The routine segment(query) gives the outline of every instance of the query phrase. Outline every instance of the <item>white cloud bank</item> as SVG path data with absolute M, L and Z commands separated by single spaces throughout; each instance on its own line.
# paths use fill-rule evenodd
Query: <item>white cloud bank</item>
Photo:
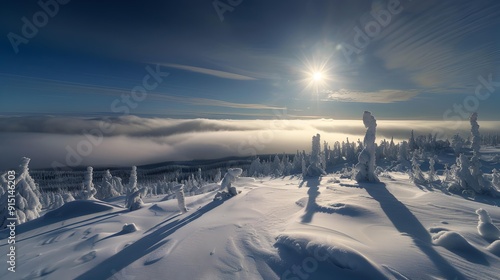
M 126 166 L 168 161 L 220 158 L 231 156 L 245 156 L 253 154 L 290 153 L 303 149 L 309 151 L 312 136 L 318 133 L 332 145 L 336 141 L 343 141 L 348 136 L 351 142 L 362 138 L 365 130 L 361 120 L 333 120 L 329 119 L 307 120 L 232 120 L 140 118 L 135 115 L 115 118 L 96 118 L 88 119 L 64 117 L 0 117 L 0 170 L 17 167 L 22 156 L 32 157 L 31 168 L 49 168 L 54 161 L 71 166 L 77 163 L 84 166 L 89 165 L 100 167 Z M 458 131 L 443 121 L 399 121 L 379 120 L 377 130 L 377 142 L 384 138 L 407 139 L 412 128 L 416 134 L 427 134 L 435 129 L 442 129 L 446 135 L 453 135 Z M 490 121 L 480 121 L 481 133 L 499 133 L 500 122 Z M 468 135 L 469 125 L 468 121 L 462 121 L 459 130 L 464 137 Z M 83 131 L 93 133 L 102 132 L 103 139 L 83 135 Z M 113 127 L 109 132 L 98 127 Z M 90 144 L 89 137 L 97 143 Z M 75 160 L 75 154 L 80 157 L 80 161 Z
M 326 92 L 326 100 L 336 101 L 343 102 L 350 102 L 373 103 L 391 103 L 411 100 L 421 92 L 414 90 L 382 90 L 370 92 L 356 91 L 349 90 L 345 89 L 340 89 L 338 90 L 332 90 Z

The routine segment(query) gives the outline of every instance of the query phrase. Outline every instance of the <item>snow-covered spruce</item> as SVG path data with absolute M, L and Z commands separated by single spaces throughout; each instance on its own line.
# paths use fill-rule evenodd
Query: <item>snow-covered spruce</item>
M 176 196 L 178 204 L 179 209 L 182 213 L 186 213 L 188 210 L 185 204 L 184 185 L 185 184 L 180 184 L 175 187 L 176 191 Z
M 82 192 L 80 194 L 80 198 L 84 200 L 91 200 L 95 199 L 94 195 L 95 196 L 97 192 L 93 184 L 93 169 L 91 166 L 87 167 L 87 171 L 84 175 L 83 188 Z
M 113 177 L 108 169 L 107 169 L 103 175 L 103 176 L 101 184 L 98 186 L 97 191 L 96 198 L 103 200 L 109 198 L 117 196 L 119 196 L 123 187 L 121 183 L 121 179 L 117 177 Z
M 357 182 L 380 182 L 376 175 L 375 170 L 376 166 L 375 159 L 376 146 L 375 148 L 376 130 L 377 124 L 375 119 L 371 112 L 365 111 L 363 115 L 363 122 L 365 127 L 367 128 L 363 143 L 364 147 L 358 157 L 358 162 L 355 167 L 355 171 L 354 178 Z
M 478 193 L 485 193 L 492 194 L 491 188 L 488 181 L 484 179 L 483 174 L 481 170 L 480 155 L 480 146 L 481 136 L 479 132 L 479 124 L 477 123 L 478 113 L 474 113 L 470 116 L 471 132 L 472 139 L 471 144 L 471 148 L 473 152 L 473 155 L 470 162 L 470 171 L 473 178 L 477 181 L 477 185 L 480 190 Z
M 489 240 L 493 240 L 500 239 L 500 231 L 492 222 L 492 220 L 488 212 L 484 209 L 480 208 L 481 209 L 476 210 L 476 215 L 477 213 L 479 219 L 477 228 L 480 235 L 486 239 Z
M 15 181 L 15 188 L 16 198 L 15 209 L 17 220 L 17 224 L 21 224 L 35 219 L 40 216 L 39 212 L 41 211 L 42 205 L 39 200 L 40 194 L 38 187 L 29 173 L 29 166 L 30 158 L 23 157 L 17 172 L 17 177 Z M 1 221 L 0 229 L 4 228 L 7 224 L 8 211 L 7 198 L 8 192 L 5 192 L 0 203 L 0 223 Z
M 421 185 L 427 183 L 427 181 L 423 173 L 420 168 L 420 163 L 419 163 L 415 153 L 414 151 L 411 162 L 412 164 L 412 168 L 409 172 L 410 181 L 411 181 L 416 184 Z
M 310 165 L 307 167 L 307 171 L 306 172 L 308 177 L 316 177 L 327 174 L 326 173 L 322 167 L 321 155 L 320 134 L 316 134 L 318 135 L 312 137 L 312 149 Z
M 458 182 L 458 184 L 464 192 L 471 191 L 475 193 L 481 193 L 482 191 L 481 187 L 472 175 L 470 171 L 470 162 L 468 158 L 464 154 L 460 154 L 460 155 L 457 159 L 457 166 L 456 173 L 455 177 Z
M 429 159 L 429 170 L 428 177 L 427 179 L 428 183 L 440 182 L 440 180 L 435 170 L 435 156 Z
M 125 205 L 126 209 L 131 207 L 129 206 L 133 204 L 133 201 L 129 201 L 138 190 L 137 185 L 137 167 L 132 165 L 132 169 L 130 174 L 129 181 L 126 188 Z

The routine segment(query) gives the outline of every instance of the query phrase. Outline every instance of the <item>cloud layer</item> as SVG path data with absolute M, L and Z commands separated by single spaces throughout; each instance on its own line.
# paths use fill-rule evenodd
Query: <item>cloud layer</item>
M 17 167 L 22 156 L 32 157 L 31 168 L 49 168 L 54 162 L 71 167 L 78 165 L 91 165 L 101 167 L 126 166 L 167 161 L 219 158 L 231 156 L 244 156 L 256 154 L 292 153 L 298 150 L 309 150 L 312 136 L 317 133 L 321 134 L 322 139 L 332 144 L 336 141 L 343 141 L 348 136 L 351 142 L 362 138 L 365 131 L 361 120 L 334 120 L 328 119 L 306 120 L 289 120 L 278 117 L 268 120 L 232 120 L 139 118 L 134 115 L 114 118 L 92 118 L 88 119 L 65 117 L 0 117 L 0 156 L 0 170 Z M 417 135 L 439 132 L 449 136 L 461 131 L 462 136 L 467 136 L 470 125 L 467 120 L 459 123 L 458 131 L 448 123 L 440 121 L 401 121 L 379 120 L 377 130 L 377 141 L 384 138 L 407 139 L 412 128 Z M 480 121 L 481 133 L 499 133 L 500 122 Z
M 326 92 L 326 100 L 345 102 L 377 103 L 392 103 L 396 102 L 407 101 L 417 96 L 420 92 L 416 90 L 381 90 L 373 92 L 352 91 L 345 89 L 338 90 L 334 90 Z

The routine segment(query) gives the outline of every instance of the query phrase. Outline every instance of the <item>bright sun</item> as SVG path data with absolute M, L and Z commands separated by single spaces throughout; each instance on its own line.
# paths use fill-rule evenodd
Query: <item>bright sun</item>
M 320 72 L 317 72 L 313 73 L 313 80 L 315 81 L 319 81 L 323 79 L 323 74 Z

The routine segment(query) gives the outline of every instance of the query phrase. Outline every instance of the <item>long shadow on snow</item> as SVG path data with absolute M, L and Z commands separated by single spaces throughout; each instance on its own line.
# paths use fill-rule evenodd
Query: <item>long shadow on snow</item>
M 52 225 L 57 223 L 61 223 L 61 227 L 57 227 L 28 237 L 21 239 L 15 241 L 20 242 L 34 238 L 40 236 L 57 232 L 59 234 L 61 234 L 68 231 L 98 223 L 102 221 L 110 219 L 128 211 L 128 210 L 119 211 L 108 213 L 93 217 L 80 221 L 73 222 L 69 224 L 65 224 L 63 223 L 74 218 L 66 219 L 68 220 L 60 219 L 56 219 L 47 221 L 43 216 L 39 218 L 20 225 L 18 225 L 19 230 L 15 233 L 19 235 L 26 232 L 37 229 L 43 226 Z M 0 247 L 8 245 L 7 244 L 0 245 Z M 0 234 L 3 234 L 4 229 Z M 0 240 L 4 239 L 2 237 Z
M 183 219 L 173 221 L 161 227 L 126 247 L 114 255 L 110 257 L 76 278 L 76 280 L 97 279 L 108 279 L 115 273 L 121 270 L 142 257 L 152 252 L 167 242 L 168 241 L 163 240 L 179 229 L 193 221 L 199 218 L 206 213 L 219 206 L 225 201 L 223 200 L 217 200 L 210 203 L 199 209 Z
M 465 276 L 454 267 L 433 248 L 431 235 L 428 232 L 416 217 L 412 214 L 410 210 L 393 195 L 388 191 L 384 183 L 371 184 L 361 183 L 360 185 L 366 190 L 369 195 L 379 202 L 382 209 L 398 231 L 406 234 L 413 239 L 414 243 L 429 259 L 442 274 L 447 279 L 465 279 Z
M 302 186 L 304 182 L 306 182 L 306 186 L 309 188 L 307 194 L 308 192 L 308 201 L 306 206 L 305 213 L 302 217 L 302 222 L 305 223 L 310 223 L 314 214 L 314 213 L 318 212 L 319 207 L 316 201 L 316 199 L 320 193 L 319 191 L 319 187 L 318 187 L 321 181 L 321 177 L 314 177 L 312 178 L 303 179 L 305 180 L 299 185 Z

